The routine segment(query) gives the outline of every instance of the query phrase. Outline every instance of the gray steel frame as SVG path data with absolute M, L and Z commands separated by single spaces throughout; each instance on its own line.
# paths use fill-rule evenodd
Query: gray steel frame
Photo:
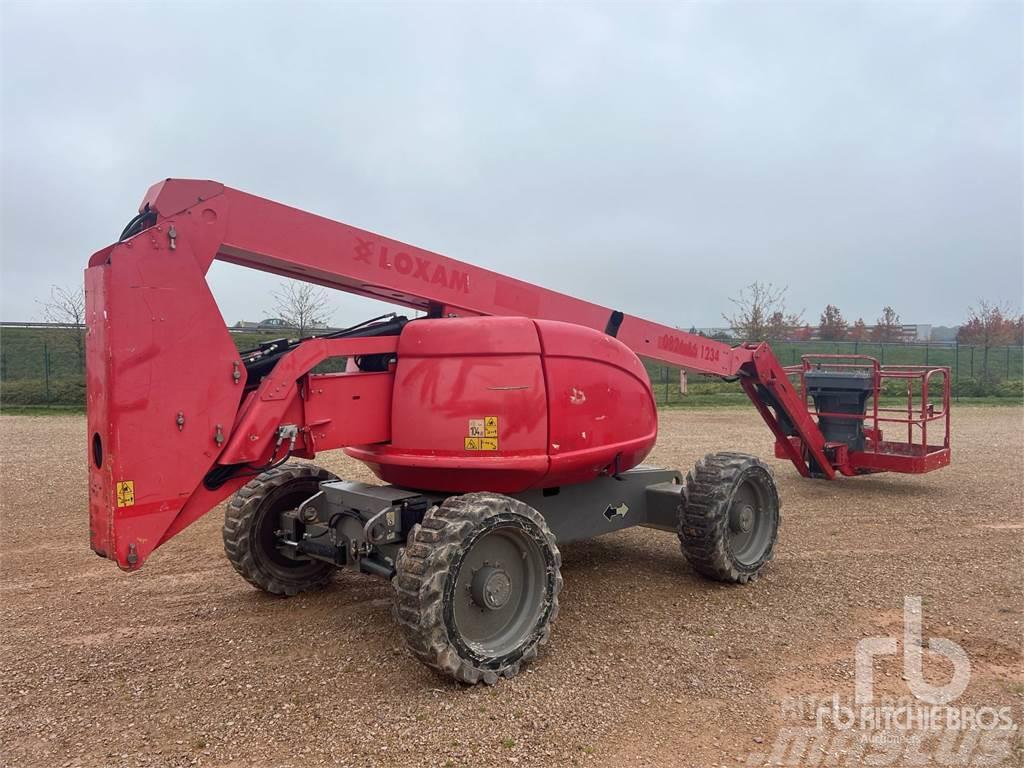
M 284 551 L 298 557 L 310 557 L 375 575 L 388 576 L 393 574 L 394 564 L 412 525 L 420 520 L 429 507 L 441 503 L 451 495 L 413 491 L 396 487 L 343 481 L 321 483 L 321 490 L 297 508 L 282 514 L 280 530 Z M 684 477 L 679 471 L 641 465 L 615 476 L 604 476 L 587 483 L 534 490 L 509 495 L 526 503 L 542 514 L 559 544 L 582 540 L 631 527 L 640 526 L 676 531 Z

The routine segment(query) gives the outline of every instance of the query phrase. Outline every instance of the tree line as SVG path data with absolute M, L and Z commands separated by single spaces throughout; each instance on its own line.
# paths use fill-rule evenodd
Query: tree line
M 804 319 L 804 310 L 793 311 L 786 304 L 786 286 L 778 287 L 771 283 L 754 282 L 744 288 L 730 300 L 734 307 L 733 312 L 721 315 L 736 337 L 748 341 L 807 341 L 813 337 L 826 341 L 867 341 L 883 343 L 904 341 L 903 326 L 899 313 L 891 306 L 884 306 L 874 324 L 869 327 L 862 317 L 849 324 L 838 306 L 828 303 L 821 313 L 817 325 L 813 326 Z M 960 343 L 980 346 L 986 348 L 1024 344 L 1024 314 L 1015 311 L 1007 304 L 980 299 L 967 309 L 967 318 L 958 330 L 957 339 Z
M 828 303 L 821 313 L 816 327 L 805 321 L 804 310 L 794 311 L 787 306 L 786 286 L 778 287 L 769 282 L 752 282 L 731 299 L 733 312 L 721 315 L 736 337 L 747 341 L 806 341 L 814 337 L 826 341 L 855 341 L 889 343 L 904 341 L 903 326 L 899 313 L 891 306 L 884 306 L 874 324 L 869 327 L 862 317 L 849 324 L 838 306 Z M 1015 311 L 1007 304 L 980 299 L 968 308 L 966 319 L 958 330 L 957 339 L 960 343 L 978 346 L 986 350 L 1001 346 L 1024 345 L 1024 314 Z M 307 331 L 320 326 L 330 317 L 328 296 L 321 287 L 289 280 L 273 292 L 276 313 L 302 337 Z M 85 301 L 82 289 L 71 289 L 54 286 L 48 298 L 39 302 L 45 321 L 79 326 L 85 323 Z M 79 334 L 76 338 L 76 351 L 84 364 L 84 340 Z

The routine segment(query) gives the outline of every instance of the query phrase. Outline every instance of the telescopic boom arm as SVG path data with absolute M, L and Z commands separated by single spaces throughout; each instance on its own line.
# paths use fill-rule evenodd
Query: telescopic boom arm
M 784 449 L 803 476 L 815 470 L 832 479 L 835 472 L 824 451 L 825 441 L 797 392 L 767 344 L 731 346 L 723 343 L 629 315 L 363 230 L 224 186 L 214 181 L 169 179 L 151 186 L 140 207 L 139 224 L 164 227 L 169 248 L 183 242 L 195 243 L 191 249 L 204 275 L 215 259 L 417 309 L 434 316 L 513 315 L 569 322 L 607 332 L 643 357 L 694 372 L 722 377 L 737 377 L 779 442 L 789 446 L 788 436 L 798 436 L 806 451 Z M 102 264 L 115 244 L 91 257 L 90 265 Z

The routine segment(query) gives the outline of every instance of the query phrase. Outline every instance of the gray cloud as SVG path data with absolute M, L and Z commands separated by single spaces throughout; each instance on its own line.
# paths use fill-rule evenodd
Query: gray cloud
M 0 318 L 31 319 L 51 283 L 74 284 L 90 253 L 113 240 L 150 183 L 166 176 L 209 178 L 559 290 L 675 325 L 717 325 L 730 295 L 755 278 L 790 285 L 791 302 L 815 317 L 827 301 L 871 323 L 885 303 L 894 305 L 906 321 L 953 323 L 978 296 L 1021 301 L 1022 271 L 1022 5 L 1015 3 L 834 3 L 651 5 L 395 4 L 6 4 L 0 10 L 2 61 L 2 285 Z M 270 308 L 274 279 L 221 264 L 209 277 L 227 320 L 256 319 Z M 335 321 L 357 320 L 381 305 L 337 294 Z

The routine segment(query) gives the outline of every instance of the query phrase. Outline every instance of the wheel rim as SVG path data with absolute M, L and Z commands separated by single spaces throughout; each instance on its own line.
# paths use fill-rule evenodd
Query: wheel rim
M 737 487 L 730 506 L 727 522 L 729 547 L 735 559 L 744 565 L 755 565 L 761 561 L 771 544 L 774 516 L 760 488 L 749 480 L 745 480 Z
M 285 579 L 294 578 L 305 571 L 314 570 L 319 566 L 319 562 L 306 558 L 300 559 L 289 557 L 282 552 L 280 541 L 276 534 L 279 523 L 279 515 L 286 510 L 297 508 L 300 504 L 314 494 L 319 487 L 319 481 L 304 479 L 283 487 L 270 494 L 264 501 L 260 508 L 259 517 L 254 528 L 253 555 L 263 564 L 266 569 Z
M 531 635 L 541 621 L 547 606 L 547 560 L 544 549 L 531 533 L 518 525 L 504 524 L 485 530 L 470 544 L 459 566 L 452 595 L 452 617 L 458 637 L 468 650 L 480 659 L 499 659 L 515 653 Z

